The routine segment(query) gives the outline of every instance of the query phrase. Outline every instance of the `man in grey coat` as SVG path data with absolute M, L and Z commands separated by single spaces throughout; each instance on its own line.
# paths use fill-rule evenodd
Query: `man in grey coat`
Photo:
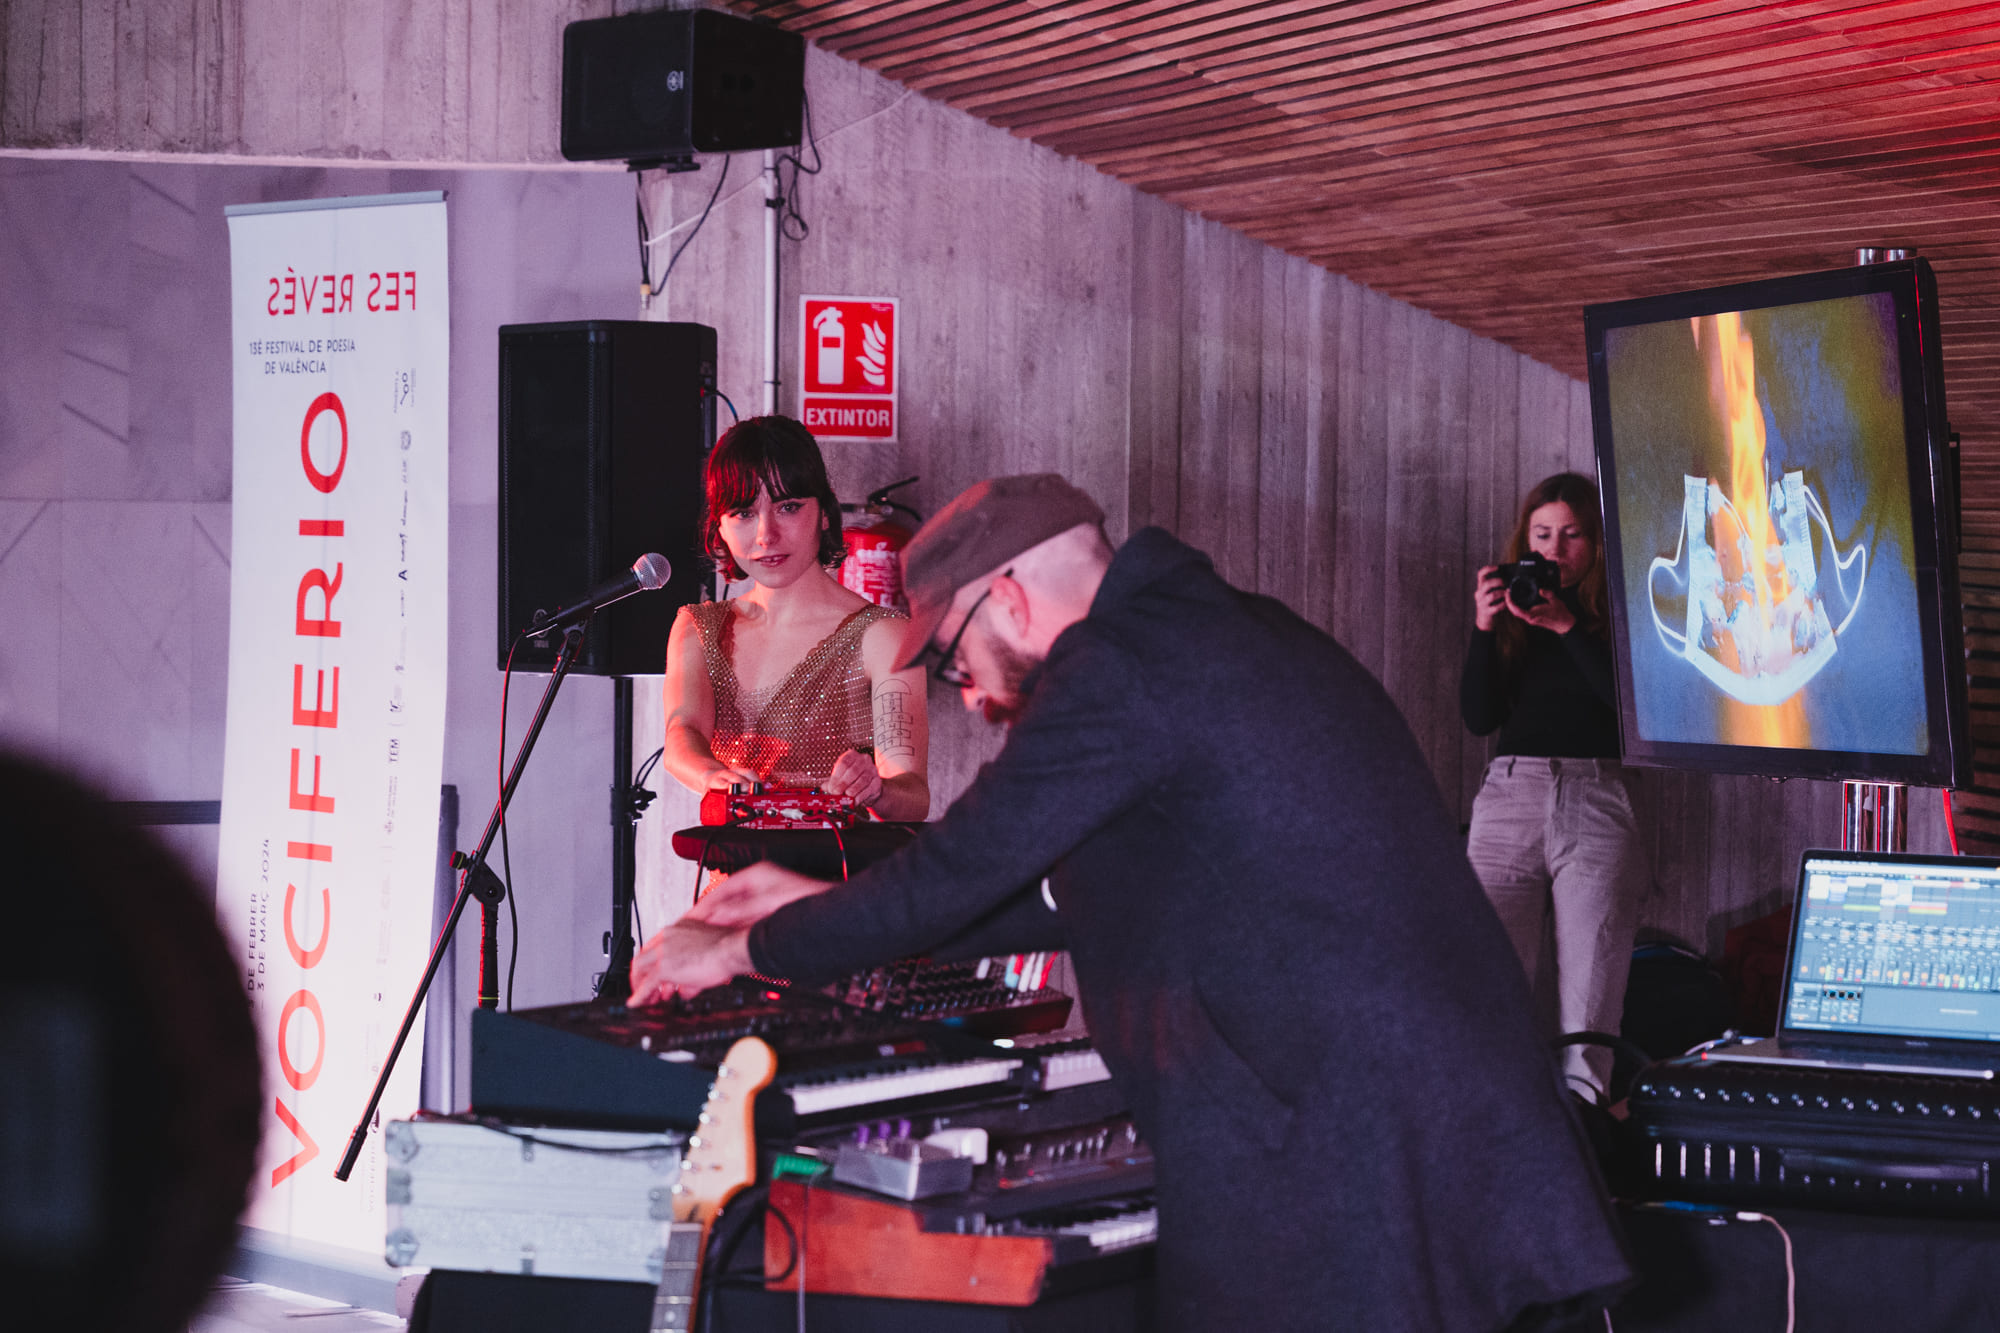
M 649 940 L 633 967 L 634 1003 L 756 971 L 816 984 L 904 955 L 1045 947 L 1058 937 L 1072 952 L 1089 1030 L 1158 1161 L 1160 1323 L 1174 1329 L 1494 1330 L 1535 1327 L 1600 1305 L 1632 1276 L 1609 1207 L 1532 1022 L 1526 984 L 1410 733 L 1383 689 L 1339 645 L 1277 602 L 1227 586 L 1203 555 L 1158 529 L 1143 529 L 1113 554 L 1096 504 L 1058 476 L 985 481 L 957 498 L 913 539 L 904 556 L 912 607 L 905 660 L 932 652 L 968 705 L 1012 726 L 1005 747 L 942 818 L 896 855 L 835 887 L 764 865 L 731 877 L 687 917 Z

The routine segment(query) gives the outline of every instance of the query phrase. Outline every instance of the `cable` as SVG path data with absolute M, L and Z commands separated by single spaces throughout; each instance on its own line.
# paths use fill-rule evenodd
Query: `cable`
M 636 791 L 642 789 L 644 784 L 663 757 L 664 746 L 655 750 L 641 765 L 631 780 L 630 787 Z M 645 935 L 636 886 L 631 901 L 631 910 L 634 933 L 638 940 L 644 941 Z M 652 797 L 649 792 L 645 797 L 643 803 L 635 801 L 635 806 L 643 812 L 643 804 L 650 804 Z
M 632 786 L 637 787 L 642 786 L 662 759 L 664 752 L 664 746 L 655 750 L 641 765 L 632 780 Z
M 790 1236 L 790 1224 L 769 1202 L 769 1184 L 750 1186 L 733 1197 L 725 1207 L 711 1230 L 703 1270 L 707 1275 L 702 1284 L 702 1317 L 698 1327 L 707 1331 L 717 1328 L 714 1318 L 714 1292 L 719 1286 L 731 1283 L 761 1289 L 766 1284 L 761 1257 L 755 1267 L 733 1272 L 729 1267 L 741 1243 L 759 1217 L 777 1217 Z M 789 1263 L 778 1280 L 791 1274 Z
M 636 184 L 635 196 L 641 277 L 641 299 L 650 297 L 652 290 L 650 275 L 650 248 L 653 243 L 650 237 L 643 196 L 644 175 L 643 171 L 634 173 Z
M 511 1013 L 513 1006 L 512 1000 L 520 934 L 515 896 L 511 886 L 511 863 L 507 832 L 503 816 L 500 832 L 503 864 L 503 886 L 505 890 L 509 916 L 509 956 L 506 983 L 506 1011 Z
M 1698 1043 L 1682 1054 L 1686 1056 L 1697 1055 L 1714 1048 L 1732 1044 L 1745 1040 L 1737 1029 L 1728 1028 L 1720 1036 Z
M 724 154 L 722 168 L 718 175 L 716 184 L 703 210 L 686 237 L 675 249 L 660 277 L 659 290 L 664 289 L 679 258 L 701 229 L 714 205 L 728 176 L 732 157 Z
M 1961 855 L 1951 799 L 1951 789 L 1943 788 L 1941 792 L 1945 820 L 1951 854 L 1955 856 Z
M 632 1156 L 654 1154 L 679 1153 L 679 1145 L 654 1143 L 617 1147 L 573 1143 L 541 1137 L 533 1133 L 518 1129 L 496 1118 L 480 1117 L 474 1122 L 483 1127 L 519 1141 L 537 1146 L 589 1155 L 606 1156 Z
M 702 894 L 703 880 L 708 870 L 707 863 L 714 841 L 704 838 L 702 852 L 696 863 L 696 871 L 690 907 L 699 901 Z
M 503 692 L 499 734 L 499 750 L 497 768 L 499 815 L 499 831 L 503 862 L 502 883 L 508 907 L 510 928 L 510 947 L 506 991 L 506 1010 L 511 1013 L 514 976 L 518 955 L 519 927 L 514 895 L 511 885 L 511 865 L 506 822 L 506 752 L 507 716 L 511 682 L 511 670 L 514 654 L 527 635 L 525 629 L 510 647 L 507 663 L 503 671 Z
M 699 219 L 689 218 L 670 227 L 664 231 L 649 235 L 647 242 L 648 247 L 656 248 L 665 244 L 684 229 L 693 226 Z M 753 181 L 738 186 L 735 190 L 728 191 L 717 199 L 718 204 L 728 202 L 747 192 L 756 188 L 757 182 Z
M 1750 1222 L 1763 1222 L 1772 1225 L 1779 1233 L 1784 1245 L 1786 1281 L 1786 1305 L 1787 1313 L 1785 1333 L 1794 1333 L 1796 1284 L 1793 1243 L 1784 1226 L 1768 1214 L 1750 1211 L 1740 1211 L 1733 1214 L 1736 1220 Z
M 807 142 L 814 164 L 808 167 L 797 152 L 782 153 L 777 157 L 775 165 L 778 189 L 777 199 L 766 206 L 774 205 L 780 208 L 779 225 L 781 234 L 795 243 L 803 241 L 809 234 L 810 228 L 798 206 L 799 182 L 802 175 L 810 176 L 819 174 L 824 164 L 817 143 L 812 121 L 809 97 L 802 95 L 802 106 Z M 792 169 L 790 183 L 786 183 L 784 168 L 789 164 Z
M 796 1306 L 796 1333 L 806 1333 L 806 1313 L 805 1309 L 807 1250 L 813 1180 L 809 1177 L 802 1181 L 802 1205 L 798 1228 Z
M 759 1286 L 766 1280 L 773 1281 L 781 1281 L 791 1276 L 799 1261 L 800 1252 L 798 1235 L 789 1218 L 780 1210 L 769 1205 L 767 1198 L 765 1205 L 765 1214 L 767 1218 L 775 1218 L 785 1232 L 789 1243 L 789 1256 L 785 1267 L 778 1273 L 766 1279 L 760 1278 Z
M 732 402 L 727 396 L 716 389 L 715 394 L 729 410 L 733 423 L 740 421 L 740 417 Z

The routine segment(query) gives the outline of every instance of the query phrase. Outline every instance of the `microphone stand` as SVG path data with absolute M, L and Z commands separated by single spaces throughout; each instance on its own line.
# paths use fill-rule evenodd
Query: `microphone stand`
M 655 794 L 633 781 L 632 736 L 633 708 L 633 682 L 629 676 L 619 676 L 614 679 L 613 782 L 610 792 L 610 820 L 613 832 L 612 851 L 612 928 L 604 934 L 603 948 L 607 958 L 606 970 L 597 981 L 596 997 L 609 1003 L 622 1004 L 631 994 L 630 971 L 637 943 L 633 931 L 634 900 L 636 893 L 636 825 Z
M 552 673 L 529 728 L 520 745 L 476 851 L 469 856 L 454 852 L 451 864 L 462 872 L 461 886 L 434 946 L 424 973 L 361 1116 L 352 1133 L 334 1178 L 348 1180 L 359 1156 L 393 1070 L 450 944 L 469 897 L 481 902 L 481 961 L 479 1007 L 498 1007 L 497 911 L 506 896 L 506 887 L 485 860 L 501 826 L 508 805 L 561 684 L 580 653 L 588 616 L 567 628 Z

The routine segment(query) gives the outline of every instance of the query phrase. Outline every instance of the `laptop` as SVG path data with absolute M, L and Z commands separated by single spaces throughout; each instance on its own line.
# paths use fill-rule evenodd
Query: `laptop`
M 1787 1065 L 1993 1080 L 2000 1069 L 2000 860 L 1943 855 L 1807 850 L 1802 859 L 1777 1036 L 1708 1050 L 1695 1057 L 1705 1061 Z

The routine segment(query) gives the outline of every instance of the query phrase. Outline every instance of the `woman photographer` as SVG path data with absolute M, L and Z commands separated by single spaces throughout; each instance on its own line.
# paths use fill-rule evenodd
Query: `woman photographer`
M 1554 919 L 1553 967 L 1560 1030 L 1618 1032 L 1646 860 L 1620 764 L 1598 493 L 1592 480 L 1565 472 L 1542 481 L 1526 496 L 1502 566 L 1484 565 L 1474 581 L 1475 625 L 1461 681 L 1461 714 L 1473 735 L 1501 734 L 1474 805 L 1467 854 L 1538 992 L 1544 940 Z M 1571 1047 L 1564 1052 L 1565 1073 L 1603 1092 L 1609 1083 L 1610 1053 L 1602 1048 Z

